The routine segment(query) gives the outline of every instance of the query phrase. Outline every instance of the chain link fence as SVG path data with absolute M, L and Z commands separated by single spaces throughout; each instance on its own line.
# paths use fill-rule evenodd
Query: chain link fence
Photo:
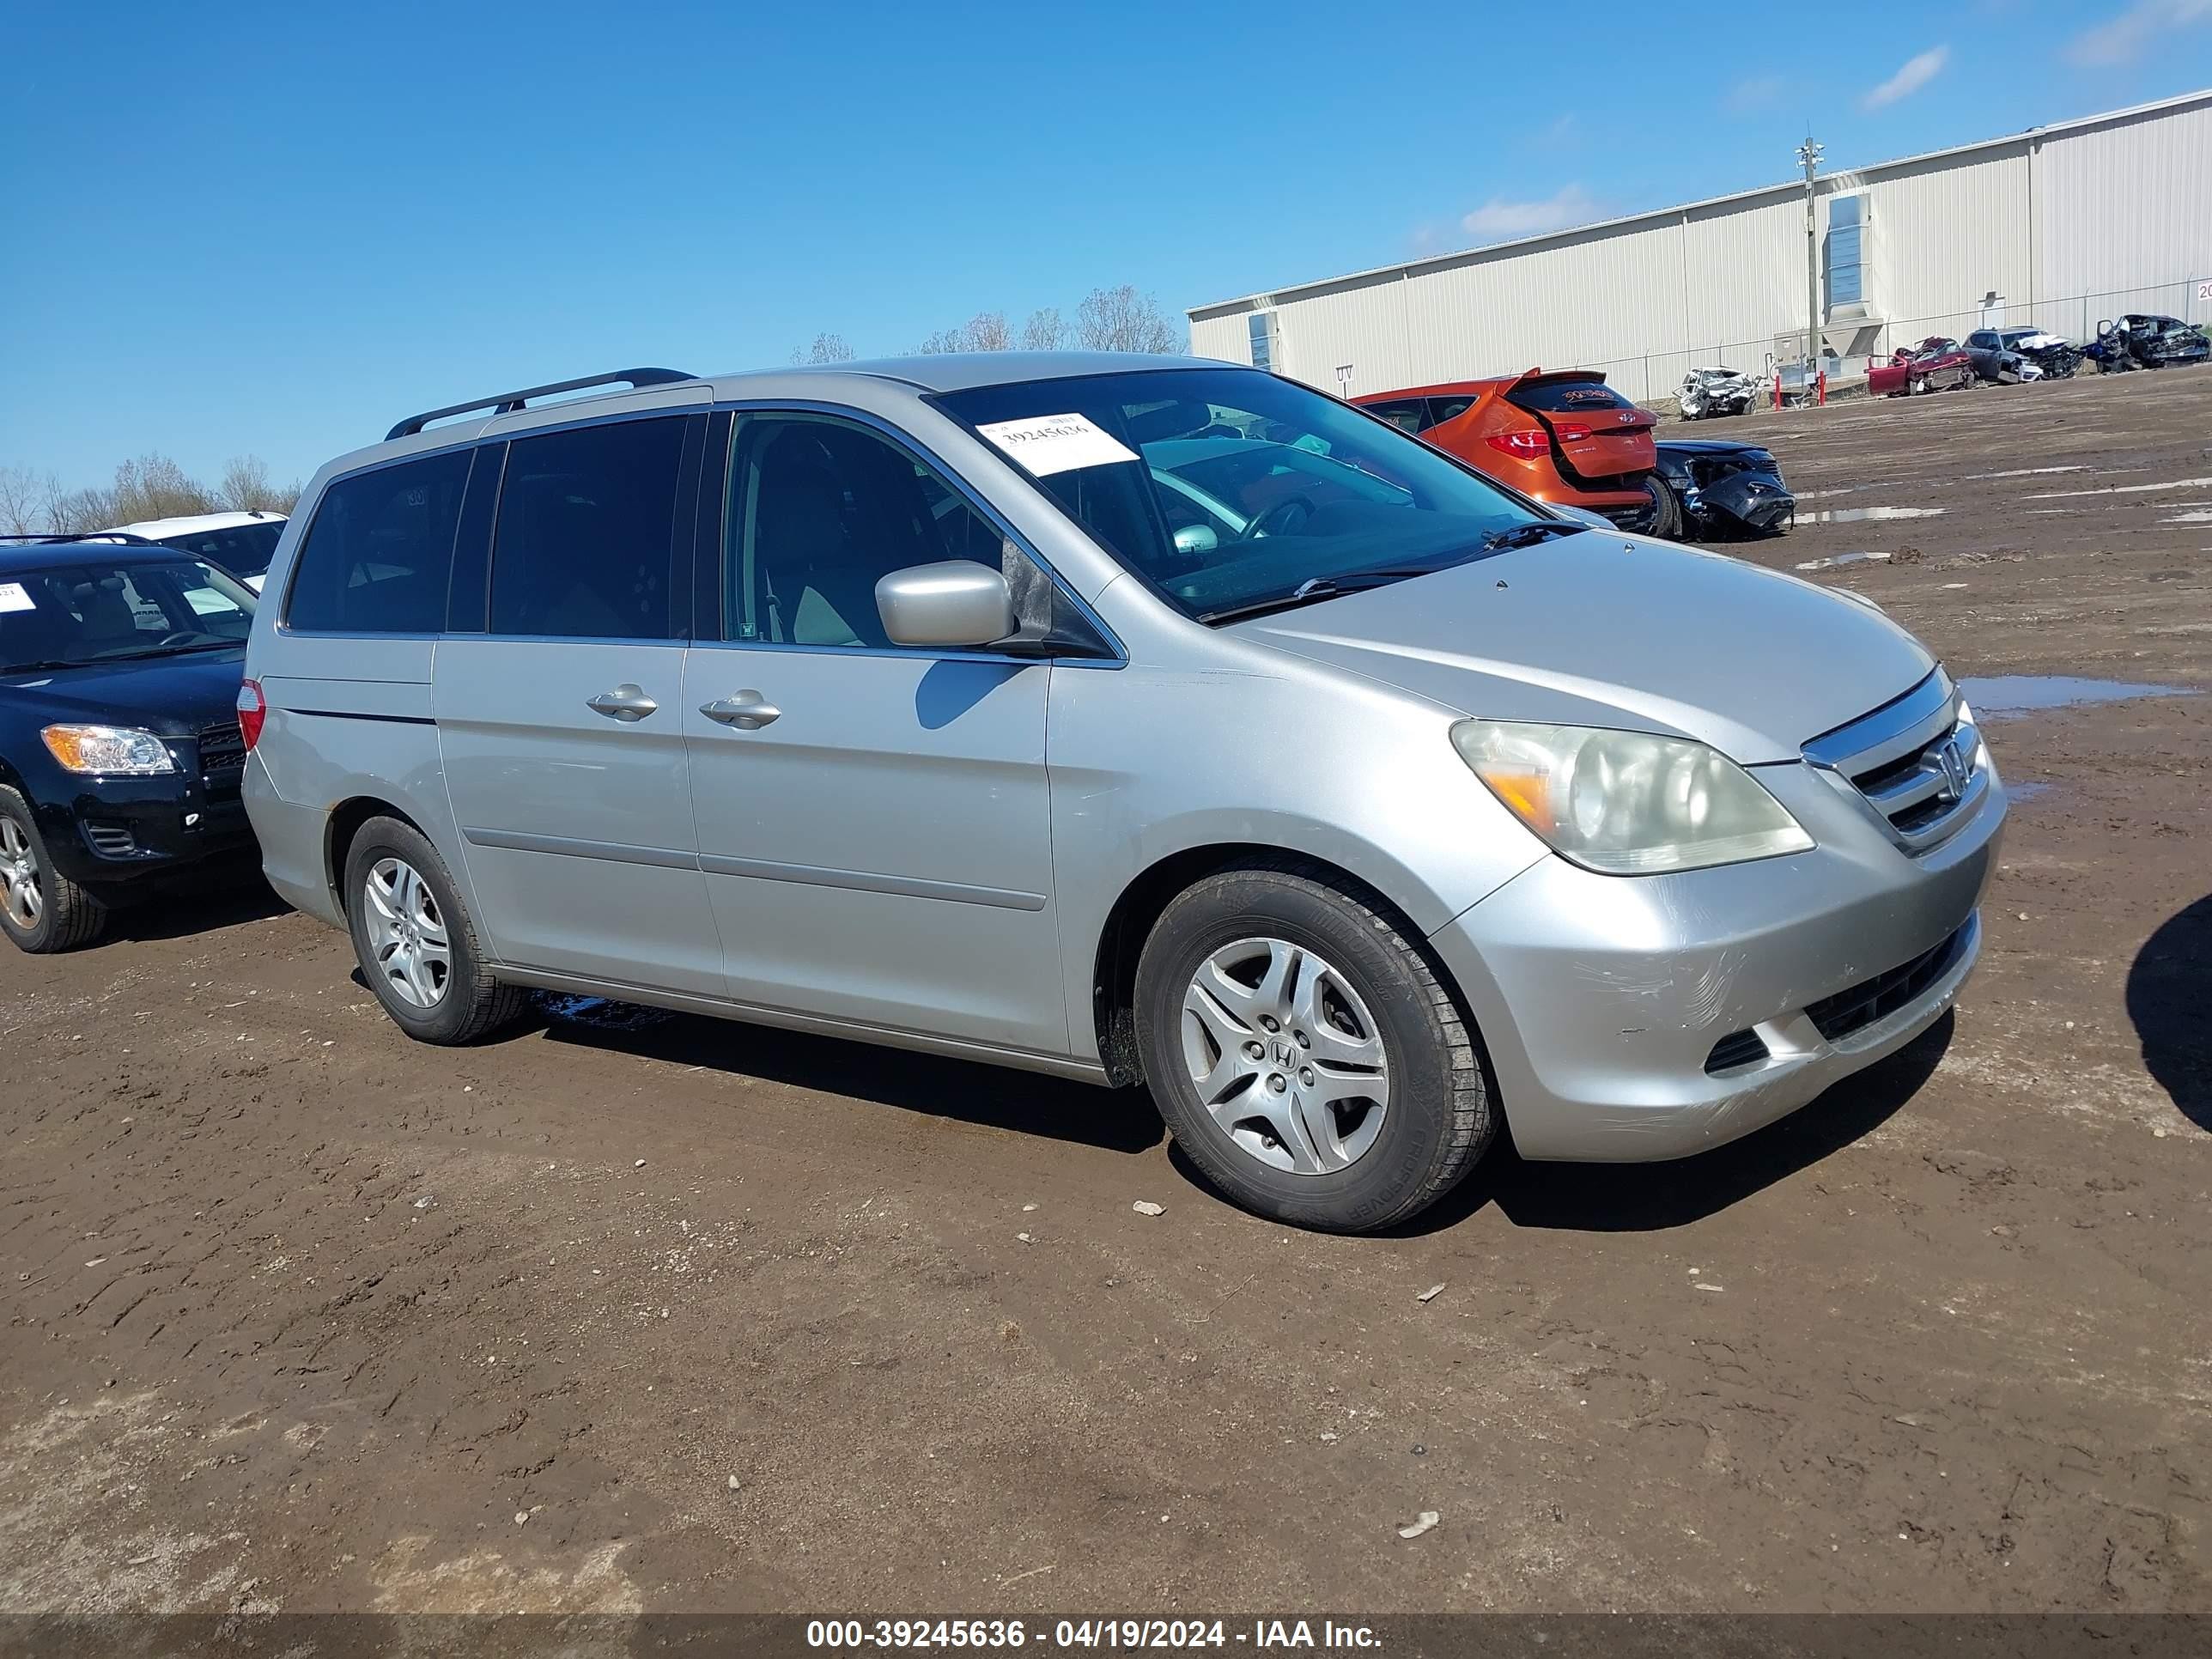
M 1887 362 L 1893 350 L 1934 336 L 1960 339 L 1978 328 L 2036 325 L 2083 346 L 2094 338 L 2098 322 L 2132 313 L 2169 315 L 2212 329 L 2212 276 L 2121 290 L 1982 307 L 1977 306 L 1948 313 L 1858 325 L 1834 324 L 1823 329 L 1824 341 L 1832 354 L 1829 366 L 1832 387 L 1863 380 L 1869 362 Z M 1802 327 L 1794 336 L 1788 334 L 1605 360 L 1585 360 L 1558 366 L 1604 370 L 1609 385 L 1635 403 L 1654 403 L 1673 398 L 1691 369 L 1722 366 L 1770 380 L 1779 368 L 1788 386 L 1796 386 L 1802 360 Z

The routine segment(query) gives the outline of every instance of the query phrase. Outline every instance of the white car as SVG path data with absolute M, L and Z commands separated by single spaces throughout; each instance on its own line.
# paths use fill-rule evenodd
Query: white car
M 111 526 L 100 534 L 128 534 L 184 550 L 207 561 L 258 593 L 288 517 L 284 514 L 264 511 L 243 511 L 167 518 Z

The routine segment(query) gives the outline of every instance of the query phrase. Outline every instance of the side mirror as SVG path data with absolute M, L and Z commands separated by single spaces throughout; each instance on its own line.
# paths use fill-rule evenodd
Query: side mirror
M 967 647 L 988 645 L 1005 639 L 1018 629 L 1012 594 L 1006 578 L 997 569 L 972 561 L 955 560 L 904 568 L 882 577 L 875 586 L 876 603 L 886 635 L 895 644 L 916 647 Z
M 1185 526 L 1174 532 L 1173 544 L 1177 553 L 1190 556 L 1216 550 L 1218 546 L 1218 535 L 1209 525 L 1194 525 Z

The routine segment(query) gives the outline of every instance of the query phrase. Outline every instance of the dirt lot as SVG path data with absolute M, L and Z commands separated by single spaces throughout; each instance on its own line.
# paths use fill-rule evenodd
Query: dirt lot
M 51 963 L 0 951 L 0 1608 L 769 1608 L 891 1611 L 1593 1608 L 2212 1610 L 2211 840 L 2204 809 L 2212 702 L 2173 696 L 2016 716 L 1991 727 L 2016 803 L 1983 965 L 1954 1021 L 1775 1129 L 1688 1164 L 1608 1170 L 1522 1165 L 1505 1152 L 1407 1237 L 1363 1241 L 1296 1235 L 1235 1212 L 1194 1183 L 1144 1098 L 689 1018 L 599 1008 L 459 1056 L 409 1046 L 350 980 L 345 941 L 252 895 L 131 918 L 104 947 Z M 1668 431 L 1770 440 L 1810 511 L 1926 506 L 1941 516 L 1817 523 L 1737 553 L 1782 568 L 1846 552 L 1889 553 L 1816 573 L 1875 597 L 1967 675 L 2083 674 L 2212 689 L 2212 371 L 2178 371 L 1798 412 Z M 1409 1541 L 1395 1528 L 1428 1509 L 1442 1523 Z

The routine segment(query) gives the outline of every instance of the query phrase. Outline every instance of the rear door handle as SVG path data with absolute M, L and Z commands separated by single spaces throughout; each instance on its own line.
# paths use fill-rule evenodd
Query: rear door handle
M 744 730 L 756 730 L 780 718 L 781 709 L 768 702 L 757 690 L 747 689 L 737 692 L 733 696 L 702 705 L 700 713 L 719 723 Z
M 641 721 L 655 712 L 659 705 L 635 684 L 626 683 L 590 699 L 586 706 L 601 715 L 627 723 Z

